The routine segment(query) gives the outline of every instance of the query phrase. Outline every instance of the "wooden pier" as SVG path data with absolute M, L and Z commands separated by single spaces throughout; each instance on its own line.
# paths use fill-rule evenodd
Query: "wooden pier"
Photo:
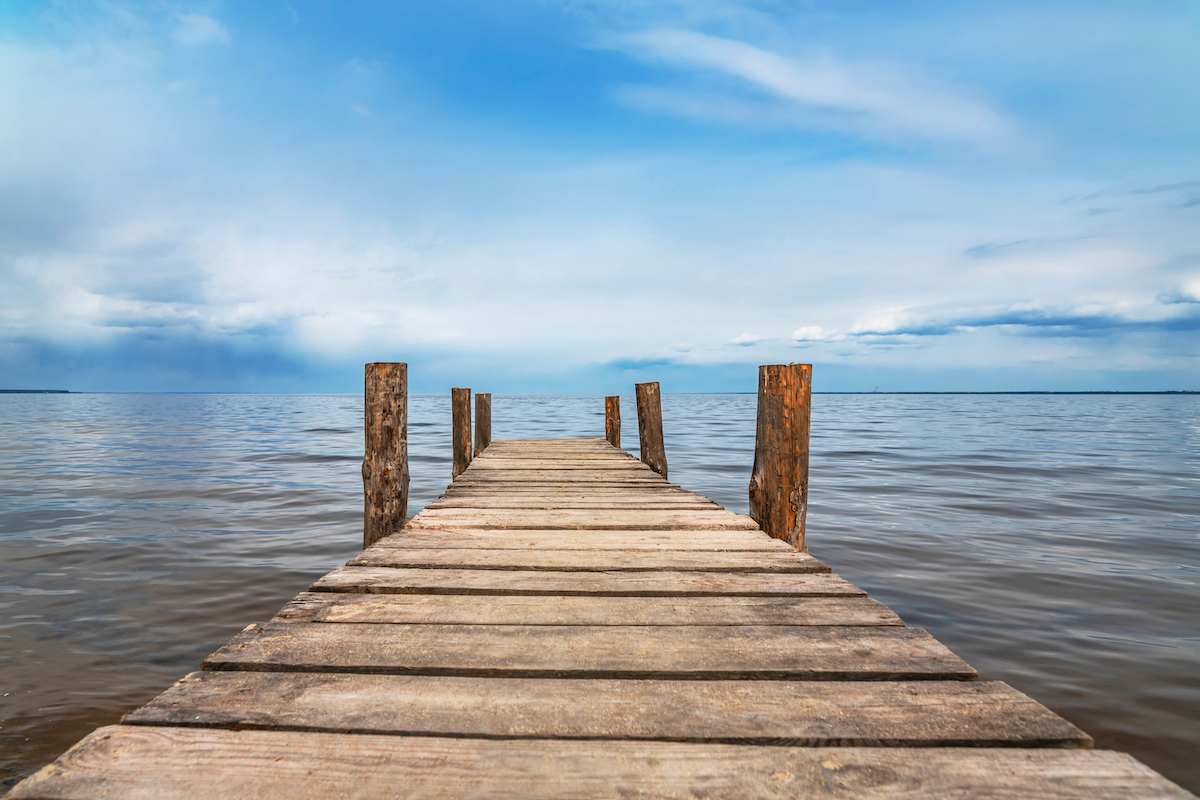
M 1007 684 L 987 680 L 922 629 L 912 627 L 814 557 L 764 533 L 756 522 L 685 490 L 601 438 L 491 441 L 436 502 L 296 597 L 267 623 L 250 625 L 169 690 L 116 725 L 97 730 L 49 766 L 14 788 L 11 798 L 609 798 L 938 798 L 1184 798 L 1193 796 L 1125 754 L 1092 750 L 1088 735 Z

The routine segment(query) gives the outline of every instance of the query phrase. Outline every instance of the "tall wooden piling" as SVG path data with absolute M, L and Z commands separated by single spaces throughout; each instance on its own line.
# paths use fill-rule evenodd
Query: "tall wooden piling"
M 786 541 L 798 550 L 804 550 L 808 479 L 812 366 L 803 364 L 759 366 L 759 379 L 755 457 L 749 488 L 749 514 L 770 536 Z
M 452 479 L 456 478 L 467 469 L 472 459 L 471 406 L 471 390 L 467 388 L 451 388 L 452 408 L 453 464 L 452 469 Z
M 365 367 L 364 400 L 365 438 L 365 453 L 362 468 L 364 491 L 364 514 L 363 543 L 364 549 L 379 540 L 403 528 L 407 520 L 407 505 L 409 482 L 409 468 L 407 454 L 407 363 L 367 363 Z
M 475 432 L 474 455 L 479 456 L 491 443 L 491 393 L 476 393 L 475 398 Z
M 605 433 L 607 441 L 616 448 L 620 448 L 620 431 L 621 425 L 619 403 L 619 396 L 606 396 L 605 401 Z
M 635 383 L 635 392 L 637 407 L 641 461 L 649 466 L 656 472 L 666 478 L 668 473 L 668 468 L 663 437 L 660 391 L 658 382 Z

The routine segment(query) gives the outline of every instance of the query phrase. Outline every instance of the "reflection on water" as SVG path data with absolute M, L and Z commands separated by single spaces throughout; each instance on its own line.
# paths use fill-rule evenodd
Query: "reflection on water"
M 814 399 L 809 548 L 915 625 L 926 627 L 988 678 L 1009 681 L 1084 728 L 1103 746 L 1127 750 L 1193 791 L 1200 789 L 1196 719 L 1200 717 L 1200 433 L 1200 398 L 1188 396 L 817 395 Z M 267 619 L 308 582 L 353 556 L 361 539 L 361 398 L 355 396 L 139 395 L 0 395 L 0 779 L 6 787 L 85 735 L 162 691 L 246 624 Z M 662 401 L 671 480 L 744 514 L 754 435 L 754 395 L 665 395 Z M 603 435 L 602 396 L 494 396 L 494 437 Z M 450 478 L 449 397 L 414 396 L 410 402 L 411 514 L 436 497 Z M 624 444 L 637 453 L 633 397 L 626 396 Z

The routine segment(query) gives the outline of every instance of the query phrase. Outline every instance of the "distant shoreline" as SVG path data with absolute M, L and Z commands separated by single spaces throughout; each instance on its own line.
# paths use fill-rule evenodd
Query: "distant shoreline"
M 8 394 L 17 393 L 50 394 L 61 394 L 72 393 L 68 390 L 42 389 L 0 389 L 0 393 L 4 393 Z

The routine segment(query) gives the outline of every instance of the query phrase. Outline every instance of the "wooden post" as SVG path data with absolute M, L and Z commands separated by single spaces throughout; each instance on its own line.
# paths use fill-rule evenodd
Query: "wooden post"
M 364 407 L 365 413 L 365 454 L 362 466 L 364 501 L 363 548 L 367 548 L 380 539 L 402 529 L 406 523 L 409 480 L 409 468 L 407 454 L 407 363 L 367 363 L 365 367 Z
M 605 432 L 606 438 L 611 445 L 617 448 L 621 448 L 620 439 L 621 425 L 619 403 L 619 396 L 605 396 Z
M 666 479 L 668 470 L 663 437 L 660 390 L 658 382 L 635 384 L 635 391 L 637 407 L 641 460 Z
M 491 443 L 491 393 L 476 393 L 475 398 L 475 434 L 474 455 L 477 456 L 485 450 Z
M 471 445 L 471 390 L 467 388 L 452 388 L 452 420 L 453 456 L 452 479 L 456 478 L 467 469 L 472 458 Z
M 749 488 L 749 514 L 770 536 L 786 541 L 798 550 L 805 551 L 805 531 L 807 503 L 812 366 L 803 364 L 760 366 L 755 457 Z

